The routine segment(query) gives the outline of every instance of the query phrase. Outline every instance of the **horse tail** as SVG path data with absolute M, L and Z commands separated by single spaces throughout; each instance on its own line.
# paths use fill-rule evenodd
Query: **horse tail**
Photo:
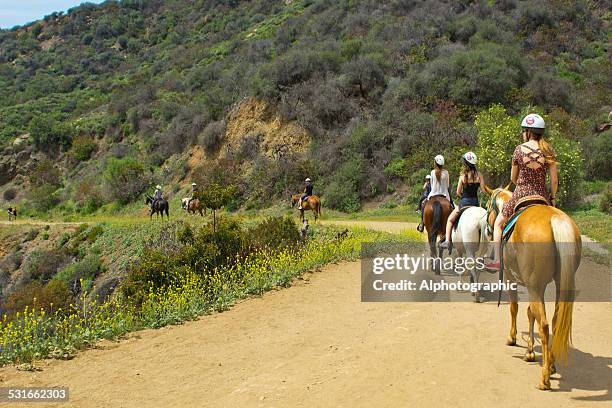
M 435 238 L 441 225 L 442 211 L 442 204 L 437 200 L 432 203 L 432 228 L 430 234 L 430 241 L 435 241 Z
M 581 254 L 581 242 L 580 235 L 576 226 L 569 216 L 563 214 L 562 216 L 556 215 L 551 218 L 551 223 L 552 231 L 558 255 L 559 289 L 559 294 L 557 299 L 558 307 L 555 311 L 555 325 L 553 329 L 553 337 L 551 350 L 554 357 L 559 360 L 566 362 L 568 357 L 568 352 L 571 341 L 571 336 L 573 309 L 573 304 L 575 292 L 575 273 L 579 266 Z

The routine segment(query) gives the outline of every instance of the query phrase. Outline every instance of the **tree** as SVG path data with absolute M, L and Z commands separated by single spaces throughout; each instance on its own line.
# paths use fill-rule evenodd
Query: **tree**
M 216 232 L 216 211 L 229 204 L 235 197 L 236 193 L 236 189 L 234 185 L 224 186 L 216 182 L 209 182 L 200 192 L 200 199 L 205 206 L 213 210 L 213 232 Z
M 145 170 L 142 163 L 132 158 L 127 157 L 122 159 L 111 158 L 106 167 L 104 174 L 104 179 L 109 190 L 110 195 L 122 204 L 126 204 L 134 199 L 144 191 L 148 183 L 144 176 Z
M 503 106 L 499 105 L 493 105 L 492 107 L 479 113 L 476 117 L 475 122 L 475 126 L 478 131 L 476 152 L 478 157 L 478 164 L 479 168 L 484 174 L 488 182 L 494 186 L 499 186 L 509 183 L 509 179 L 511 164 L 511 159 L 515 148 L 521 141 L 519 122 L 507 114 Z

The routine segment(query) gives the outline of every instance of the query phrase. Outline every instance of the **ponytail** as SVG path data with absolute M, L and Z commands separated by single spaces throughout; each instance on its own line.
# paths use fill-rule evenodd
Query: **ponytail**
M 532 138 L 538 142 L 538 146 L 548 164 L 552 164 L 556 163 L 556 156 L 555 152 L 553 148 L 548 141 L 544 138 L 543 134 L 538 134 L 532 131 Z
M 438 182 L 442 181 L 441 180 L 441 173 L 442 167 L 440 166 L 436 163 L 435 166 L 435 176 Z

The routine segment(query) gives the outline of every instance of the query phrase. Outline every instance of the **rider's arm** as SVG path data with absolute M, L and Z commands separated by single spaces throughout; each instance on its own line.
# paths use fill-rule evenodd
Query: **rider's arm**
M 463 184 L 462 178 L 460 175 L 459 180 L 457 185 L 456 196 L 459 197 L 460 197 L 462 192 Z
M 518 179 L 519 173 L 519 169 L 518 165 L 513 163 L 511 171 L 511 181 L 516 185 Z
M 480 182 L 480 186 L 481 190 L 486 192 L 487 191 L 486 184 L 485 180 L 482 174 L 480 173 L 478 173 L 479 178 Z
M 558 188 L 558 178 L 557 167 L 556 163 L 551 163 L 549 166 L 550 173 L 551 193 L 551 198 L 554 200 L 556 197 L 557 192 Z

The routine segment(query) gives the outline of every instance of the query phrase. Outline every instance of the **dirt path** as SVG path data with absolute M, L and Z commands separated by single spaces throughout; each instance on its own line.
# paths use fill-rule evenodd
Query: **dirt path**
M 324 224 L 341 226 L 352 227 L 363 227 L 365 228 L 394 233 L 399 233 L 408 230 L 415 230 L 419 223 L 387 221 L 372 221 L 364 220 L 366 221 L 356 220 L 322 220 L 321 222 Z
M 227 312 L 204 317 L 184 325 L 140 332 L 119 343 L 103 342 L 98 349 L 81 352 L 72 361 L 46 361 L 39 363 L 41 372 L 20 372 L 11 367 L 0 368 L 1 386 L 66 386 L 70 387 L 71 403 L 56 406 L 95 407 L 296 407 L 393 407 L 398 406 L 475 407 L 560 406 L 591 407 L 612 406 L 612 326 L 612 303 L 580 303 L 575 305 L 574 346 L 568 367 L 560 366 L 553 382 L 553 393 L 535 390 L 540 369 L 537 363 L 522 362 L 525 342 L 519 332 L 519 347 L 504 346 L 509 318 L 507 304 L 497 308 L 495 303 L 361 303 L 360 298 L 360 264 L 355 262 L 329 266 L 300 280 L 292 287 L 242 302 Z M 519 331 L 526 331 L 526 311 L 521 305 Z M 586 271 L 601 267 L 588 261 L 581 267 Z

